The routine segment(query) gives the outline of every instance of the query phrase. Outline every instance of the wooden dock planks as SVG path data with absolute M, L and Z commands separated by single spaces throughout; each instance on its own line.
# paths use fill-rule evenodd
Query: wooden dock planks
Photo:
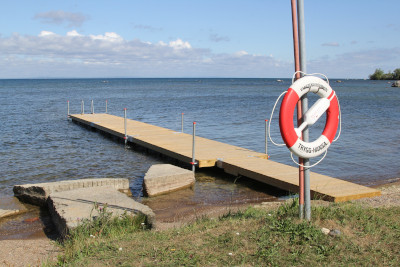
M 217 166 L 226 172 L 235 175 L 240 175 L 292 192 L 298 192 L 298 168 L 268 160 L 265 154 L 200 137 L 196 137 L 196 159 L 199 168 Z M 127 129 L 128 141 L 154 151 L 183 162 L 190 163 L 192 160 L 192 135 L 175 131 L 133 120 L 127 119 Z M 367 197 L 379 196 L 382 193 L 378 190 L 316 173 L 311 173 L 311 190 L 314 197 L 327 199 L 334 202 L 338 202 L 352 200 Z M 69 116 L 72 120 L 118 137 L 123 139 L 125 135 L 124 124 L 124 118 L 108 114 L 77 114 Z

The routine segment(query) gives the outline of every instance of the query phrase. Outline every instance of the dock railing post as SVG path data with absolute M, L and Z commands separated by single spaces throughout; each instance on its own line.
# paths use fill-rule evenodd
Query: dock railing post
M 265 153 L 268 157 L 268 137 L 267 139 L 268 135 L 268 119 L 266 119 L 265 122 Z
M 184 132 L 183 128 L 184 114 L 185 113 L 181 113 L 181 132 L 183 133 Z
M 196 163 L 195 156 L 195 142 L 196 130 L 195 132 L 196 126 L 196 122 L 193 122 L 193 133 L 192 150 L 192 163 L 191 161 L 192 167 L 192 171 L 195 172 L 195 167 Z
M 124 108 L 124 126 L 125 136 L 124 135 L 125 142 L 125 146 L 127 143 L 127 138 L 128 140 L 127 135 L 127 110 L 128 109 Z
M 81 104 L 81 113 L 83 116 L 84 112 L 84 102 L 82 99 Z
M 107 109 L 108 100 L 106 100 L 105 103 L 105 112 L 107 115 L 108 110 Z
M 67 100 L 67 118 L 71 117 L 70 116 L 70 111 L 69 104 L 69 100 Z
M 94 104 L 92 99 L 91 102 L 91 113 L 94 114 Z

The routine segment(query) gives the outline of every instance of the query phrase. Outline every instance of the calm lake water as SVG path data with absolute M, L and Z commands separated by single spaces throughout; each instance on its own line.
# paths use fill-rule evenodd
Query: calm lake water
M 276 98 L 291 85 L 289 78 L 279 82 L 275 79 L 61 79 L 45 80 L 0 80 L 0 126 L 0 196 L 12 196 L 12 186 L 17 184 L 47 182 L 69 179 L 96 177 L 129 177 L 134 194 L 139 195 L 144 174 L 152 164 L 163 162 L 159 159 L 125 148 L 122 144 L 79 126 L 67 120 L 67 100 L 69 100 L 71 113 L 80 113 L 81 99 L 85 101 L 86 112 L 90 111 L 90 102 L 93 98 L 96 113 L 105 112 L 105 101 L 108 100 L 108 112 L 123 117 L 123 108 L 127 108 L 129 118 L 176 130 L 181 129 L 181 112 L 185 114 L 185 132 L 190 132 L 193 120 L 197 122 L 196 132 L 200 136 L 262 152 L 264 151 L 264 121 L 269 117 Z M 340 139 L 331 146 L 324 161 L 311 171 L 366 185 L 372 185 L 389 181 L 400 176 L 400 161 L 398 157 L 400 150 L 400 89 L 391 87 L 387 81 L 343 80 L 342 83 L 330 82 L 339 97 L 342 113 L 342 131 Z M 248 190 L 238 186 L 232 186 L 232 181 L 201 179 L 197 186 L 198 195 L 220 195 L 224 198 Z M 294 166 L 286 147 L 276 147 L 269 143 L 269 159 Z M 278 142 L 282 142 L 279 132 L 278 109 L 272 122 L 271 136 Z M 311 128 L 311 139 L 315 139 L 321 134 L 324 123 L 323 119 Z M 309 96 L 311 102 L 318 98 Z

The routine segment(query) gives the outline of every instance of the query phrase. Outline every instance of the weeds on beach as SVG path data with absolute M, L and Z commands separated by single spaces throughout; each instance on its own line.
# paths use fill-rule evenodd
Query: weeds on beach
M 126 213 L 119 217 L 112 217 L 112 213 L 107 211 L 107 206 L 100 206 L 95 204 L 92 211 L 96 211 L 97 216 L 92 217 L 92 220 L 86 219 L 81 220 L 81 222 L 78 227 L 71 231 L 65 239 L 60 244 L 64 249 L 64 254 L 59 257 L 56 265 L 62 266 L 68 263 L 75 262 L 81 264 L 88 261 L 90 258 L 100 254 L 107 254 L 109 250 L 115 250 L 119 251 L 120 247 L 114 247 L 111 243 L 107 243 L 107 240 L 112 239 L 118 239 L 126 235 L 151 228 L 147 222 L 147 218 L 143 215 L 139 215 L 133 216 Z
M 312 222 L 300 221 L 298 217 L 298 202 L 294 200 L 286 203 L 275 209 L 256 208 L 250 207 L 246 211 L 227 214 L 216 219 L 202 218 L 187 226 L 161 231 L 152 231 L 142 227 L 144 222 L 133 218 L 126 218 L 121 221 L 104 219 L 104 221 L 86 225 L 76 231 L 64 245 L 64 254 L 55 265 L 93 265 L 153 266 L 157 265 L 168 266 L 192 266 L 196 265 L 215 266 L 236 266 L 240 265 L 253 266 L 309 266 L 324 265 L 331 266 L 344 265 L 349 266 L 359 265 L 400 266 L 400 223 L 398 219 L 400 207 L 382 208 L 367 208 L 351 203 L 321 205 L 312 207 Z M 340 236 L 330 236 L 322 233 L 321 227 L 340 230 Z M 101 231 L 101 235 L 90 237 L 95 232 Z

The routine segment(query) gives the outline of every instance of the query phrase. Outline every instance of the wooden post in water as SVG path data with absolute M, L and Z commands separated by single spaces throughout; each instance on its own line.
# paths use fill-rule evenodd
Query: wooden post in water
M 192 167 L 192 171 L 195 172 L 195 167 L 196 163 L 195 156 L 195 141 L 196 131 L 195 133 L 196 126 L 196 122 L 193 122 L 193 133 L 192 150 L 192 163 L 191 161 Z
M 125 145 L 127 145 L 128 138 L 127 137 L 127 110 L 128 109 L 124 108 L 124 132 L 125 136 L 124 137 L 125 141 Z
M 184 113 L 181 113 L 181 132 L 183 133 L 184 132 L 183 128 L 183 124 L 185 123 L 183 123 L 184 117 Z
M 81 113 L 83 116 L 84 112 L 84 102 L 85 101 L 81 100 Z
M 265 119 L 265 154 L 268 155 L 268 119 Z
M 69 104 L 69 100 L 67 100 L 67 115 L 68 119 L 70 115 Z

